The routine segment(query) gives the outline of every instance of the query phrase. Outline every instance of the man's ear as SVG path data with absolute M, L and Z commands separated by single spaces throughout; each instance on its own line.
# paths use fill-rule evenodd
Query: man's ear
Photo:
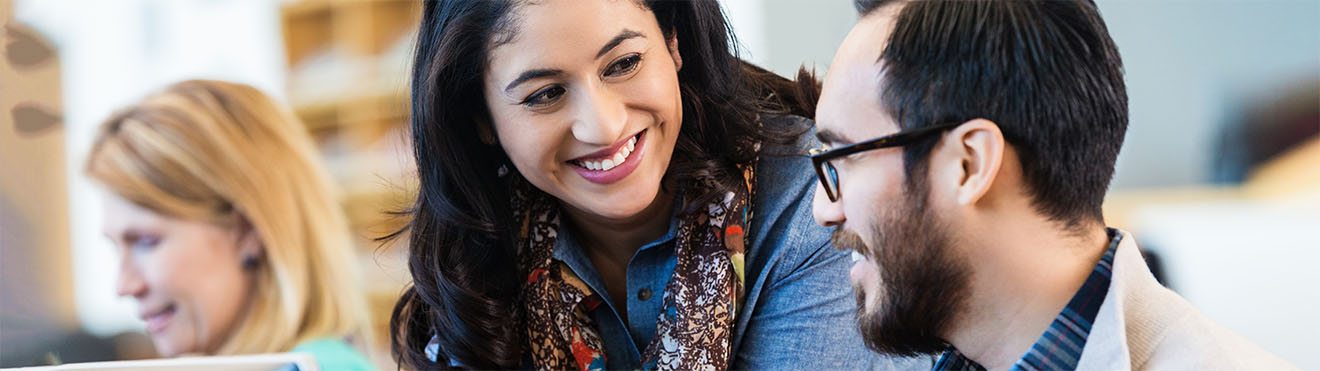
M 952 158 L 959 166 L 946 168 L 950 173 L 949 180 L 953 180 L 954 191 L 953 195 L 958 205 L 971 205 L 980 201 L 990 190 L 999 174 L 1005 153 L 1005 141 L 999 127 L 992 121 L 978 118 L 969 121 L 953 129 L 943 149 L 952 152 Z
M 681 70 L 683 62 L 679 50 L 677 36 L 676 34 L 673 36 L 668 38 L 666 43 L 668 48 L 669 53 L 675 64 L 675 70 L 677 71 Z

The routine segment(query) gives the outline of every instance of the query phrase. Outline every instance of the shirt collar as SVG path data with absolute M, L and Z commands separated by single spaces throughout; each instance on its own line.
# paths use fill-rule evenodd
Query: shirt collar
M 553 259 L 563 262 L 576 274 L 597 294 L 612 306 L 610 299 L 607 294 L 603 280 L 575 237 L 567 226 L 567 220 L 561 220 L 555 243 L 555 249 L 552 255 Z M 666 234 L 658 239 L 646 244 L 639 248 L 638 252 L 671 242 L 676 238 L 681 221 L 678 215 L 682 211 L 681 193 L 676 198 L 671 212 L 670 221 Z
M 1058 314 L 1047 329 L 1018 361 L 1013 365 L 1012 370 L 1048 369 L 1076 369 L 1092 325 L 1108 291 L 1112 275 L 1113 262 L 1115 253 L 1124 235 L 1116 229 L 1106 228 L 1110 243 L 1104 254 L 1097 263 L 1084 283 L 1074 295 L 1062 312 Z M 934 365 L 933 370 L 984 370 L 984 367 L 966 357 L 950 344 Z

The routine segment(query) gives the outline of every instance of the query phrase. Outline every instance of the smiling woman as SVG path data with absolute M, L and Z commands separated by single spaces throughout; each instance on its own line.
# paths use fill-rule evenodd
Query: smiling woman
M 811 164 L 798 154 L 811 143 L 809 132 L 816 81 L 803 73 L 795 83 L 737 59 L 719 4 L 714 1 L 628 1 L 606 0 L 488 1 L 425 1 L 412 78 L 412 128 L 420 185 L 410 224 L 390 237 L 408 236 L 413 284 L 397 302 L 391 321 L 394 352 L 404 366 L 417 368 L 658 369 L 794 368 L 865 369 L 871 361 L 850 321 L 855 308 L 847 282 L 848 256 L 829 247 L 828 230 L 815 226 L 810 217 Z
M 298 121 L 263 94 L 250 86 L 214 81 L 193 80 L 174 84 L 165 90 L 119 112 L 104 122 L 95 140 L 86 165 L 87 174 L 106 188 L 104 231 L 121 252 L 118 294 L 137 300 L 139 312 L 159 353 L 169 356 L 188 354 L 225 355 L 288 352 L 310 352 L 325 369 L 361 370 L 374 368 L 349 342 L 369 343 L 365 301 L 358 281 L 347 226 L 331 192 L 328 175 L 318 166 L 311 140 Z

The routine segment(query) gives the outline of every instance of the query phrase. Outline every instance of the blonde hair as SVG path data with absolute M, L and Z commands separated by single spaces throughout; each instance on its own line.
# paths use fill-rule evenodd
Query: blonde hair
M 193 80 L 173 84 L 165 90 L 111 116 L 100 128 L 87 161 L 87 173 L 120 197 L 164 215 L 232 227 L 236 220 L 245 220 L 257 232 L 264 246 L 264 260 L 256 269 L 254 295 L 242 321 L 237 324 L 213 354 L 239 354 L 284 352 L 304 341 L 325 337 L 348 337 L 362 345 L 371 343 L 365 295 L 357 272 L 351 236 L 325 170 L 319 166 L 314 145 L 300 121 L 260 91 L 250 86 L 219 81 Z

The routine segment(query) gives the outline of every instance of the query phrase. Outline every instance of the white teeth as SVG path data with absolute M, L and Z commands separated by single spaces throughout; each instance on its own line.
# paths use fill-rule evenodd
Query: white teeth
M 577 164 L 582 167 L 595 171 L 602 171 L 609 170 L 622 164 L 634 152 L 636 147 L 637 137 L 634 136 L 611 157 L 601 161 L 578 161 Z
M 852 261 L 855 262 L 862 260 L 865 260 L 865 256 L 855 251 L 854 250 L 851 254 Z

